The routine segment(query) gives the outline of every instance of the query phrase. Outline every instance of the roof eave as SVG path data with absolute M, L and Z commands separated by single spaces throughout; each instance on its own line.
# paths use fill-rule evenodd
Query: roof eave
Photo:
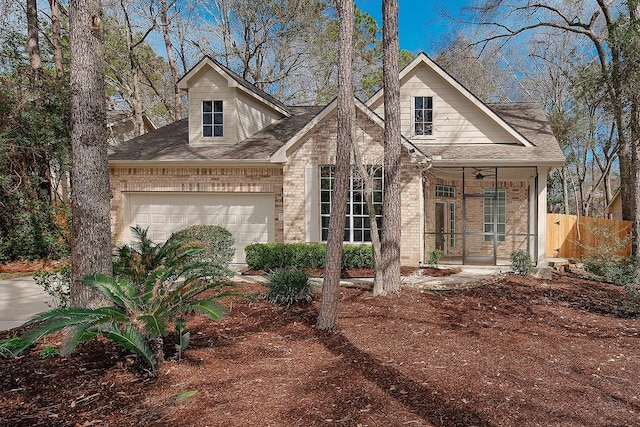
M 218 166 L 231 167 L 275 167 L 278 166 L 266 159 L 195 159 L 193 160 L 111 160 L 108 161 L 109 166 L 118 167 L 200 167 Z

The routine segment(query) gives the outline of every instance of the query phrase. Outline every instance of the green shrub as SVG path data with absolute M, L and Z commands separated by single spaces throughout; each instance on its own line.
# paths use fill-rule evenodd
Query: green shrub
M 35 283 L 43 289 L 45 293 L 52 297 L 54 304 L 48 303 L 49 306 L 59 308 L 68 307 L 70 298 L 71 276 L 71 266 L 66 264 L 57 269 L 49 271 L 41 270 L 36 271 L 33 276 Z
M 227 266 L 232 260 L 235 254 L 234 239 L 232 234 L 226 228 L 216 225 L 193 225 L 178 231 L 171 236 L 169 240 L 176 239 L 183 242 L 187 242 L 199 244 L 203 244 L 204 248 L 201 261 L 213 263 L 222 266 Z
M 531 255 L 527 252 L 522 250 L 515 250 L 510 253 L 511 266 L 512 270 L 517 274 L 521 276 L 529 276 L 533 267 Z
M 373 268 L 373 252 L 371 246 L 343 245 L 342 262 L 342 269 Z
M 304 271 L 292 269 L 285 269 L 281 270 L 277 270 L 268 276 L 269 281 L 267 285 L 268 289 L 260 295 L 262 299 L 276 304 L 290 306 L 304 301 L 308 302 L 312 300 L 311 284 L 309 283 L 308 276 Z
M 606 259 L 602 257 L 588 256 L 583 261 L 583 268 L 590 273 L 596 275 L 613 284 L 624 287 L 631 297 L 637 298 L 640 297 L 640 258 L 635 257 L 611 259 L 611 258 Z
M 439 249 L 435 249 L 430 252 L 430 253 L 428 261 L 428 264 L 433 265 L 438 265 L 444 254 L 443 250 Z
M 249 245 L 245 248 L 246 260 L 249 269 L 269 271 L 279 269 L 285 269 L 324 268 L 326 261 L 326 245 L 322 244 L 294 243 L 259 243 Z M 371 246 L 343 245 L 342 268 L 348 269 L 373 267 L 373 254 Z

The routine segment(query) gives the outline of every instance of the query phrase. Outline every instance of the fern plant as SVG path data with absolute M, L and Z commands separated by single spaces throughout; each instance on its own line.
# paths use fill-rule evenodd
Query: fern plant
M 222 289 L 231 285 L 220 277 L 221 269 L 214 264 L 202 262 L 190 262 L 189 259 L 199 259 L 200 246 L 178 244 L 162 256 L 163 264 L 150 270 L 141 270 L 128 275 L 126 269 L 122 269 L 117 279 L 102 275 L 87 276 L 83 281 L 85 285 L 103 294 L 111 302 L 111 306 L 96 308 L 83 308 L 73 307 L 56 309 L 35 315 L 25 324 L 34 326 L 27 334 L 10 342 L 0 343 L 0 347 L 17 354 L 43 337 L 59 331 L 65 331 L 65 336 L 59 352 L 63 356 L 69 354 L 81 343 L 100 335 L 112 340 L 136 354 L 153 372 L 164 360 L 163 339 L 167 334 L 172 321 L 192 312 L 200 312 L 217 321 L 226 314 L 226 309 L 220 302 L 221 297 L 238 295 Z M 221 291 L 213 296 L 202 297 L 203 292 L 216 288 Z M 183 323 L 180 334 L 184 336 L 180 345 L 188 345 L 188 334 L 185 340 Z M 150 269 L 155 263 L 150 257 L 144 261 Z M 166 249 L 162 247 L 155 252 L 155 256 Z

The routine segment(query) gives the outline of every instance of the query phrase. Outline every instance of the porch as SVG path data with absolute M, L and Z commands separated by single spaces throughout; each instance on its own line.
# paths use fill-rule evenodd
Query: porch
M 466 167 L 434 167 L 424 173 L 424 261 L 427 262 L 432 251 L 439 248 L 445 254 L 440 263 L 454 265 L 480 265 L 505 266 L 510 264 L 510 254 L 515 250 L 522 250 L 529 253 L 537 266 L 545 266 L 546 222 L 546 169 L 542 171 L 536 167 L 482 166 Z

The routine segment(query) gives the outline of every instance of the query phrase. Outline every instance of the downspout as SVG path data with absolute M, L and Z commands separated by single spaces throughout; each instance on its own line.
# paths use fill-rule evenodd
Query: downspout
M 466 199 L 465 176 L 465 167 L 462 167 L 462 190 L 463 194 L 462 201 L 462 210 L 463 208 L 462 217 L 462 260 L 462 264 L 466 266 L 466 243 L 467 231 L 466 216 L 467 218 L 466 211 Z
M 534 182 L 535 188 L 535 225 L 534 230 L 535 236 L 534 240 L 535 240 L 534 250 L 535 256 L 535 263 L 537 267 L 539 263 L 539 201 L 539 171 L 536 165 L 536 173 Z
M 419 266 L 423 266 L 425 259 L 425 218 L 425 200 L 424 193 L 425 189 L 424 180 L 424 172 L 422 172 L 420 177 L 419 194 L 419 255 Z

